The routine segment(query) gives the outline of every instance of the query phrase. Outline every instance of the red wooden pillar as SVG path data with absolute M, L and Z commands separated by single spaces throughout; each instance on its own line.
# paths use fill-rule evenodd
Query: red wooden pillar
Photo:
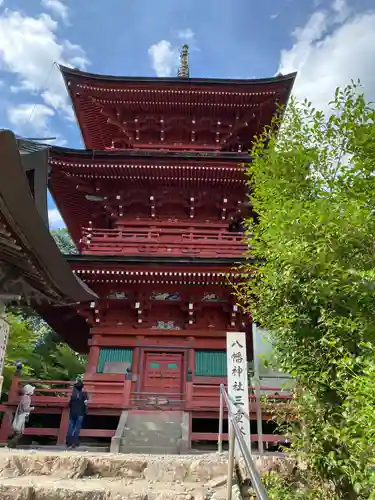
M 193 383 L 192 381 L 188 381 L 187 383 L 186 381 L 186 408 L 187 410 L 191 409 L 193 400 Z
M 138 370 L 139 360 L 140 360 L 141 348 L 138 346 L 134 348 L 132 359 L 132 363 L 131 370 L 132 374 L 135 374 L 139 376 Z M 137 339 L 138 341 L 138 336 Z
M 129 408 L 130 406 L 131 398 L 131 394 L 132 380 L 128 379 L 126 379 L 124 384 L 123 401 L 123 405 L 125 408 Z
M 96 345 L 91 345 L 89 352 L 88 359 L 87 367 L 86 370 L 86 374 L 91 375 L 96 373 L 99 359 L 100 347 Z
M 194 377 L 195 371 L 195 352 L 194 348 L 189 348 L 188 351 L 188 371 L 189 369 Z M 189 344 L 193 344 L 195 339 L 193 338 L 195 337 L 188 337 L 187 341 L 188 339 Z
M 8 395 L 8 402 L 11 403 L 18 402 L 19 397 L 20 393 L 20 378 L 18 375 L 14 375 L 12 379 L 11 386 Z
M 13 434 L 12 427 L 13 411 L 9 408 L 4 411 L 4 413 L 1 424 L 0 429 L 0 443 L 7 443 L 9 437 Z
M 62 411 L 59 430 L 57 438 L 57 445 L 61 445 L 65 444 L 66 440 L 67 430 L 68 432 L 69 418 L 69 408 L 63 408 Z
M 189 348 L 187 353 L 188 357 L 187 361 L 188 379 L 186 382 L 186 408 L 191 408 L 193 401 L 193 380 L 195 372 L 195 352 L 194 348 Z M 194 344 L 194 337 L 188 337 L 189 344 Z

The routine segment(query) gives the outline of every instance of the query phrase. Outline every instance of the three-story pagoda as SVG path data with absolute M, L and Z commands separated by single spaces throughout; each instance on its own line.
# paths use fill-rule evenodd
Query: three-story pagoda
M 251 331 L 251 318 L 244 316 L 237 306 L 228 275 L 243 258 L 246 248 L 238 221 L 249 212 L 245 171 L 253 138 L 269 125 L 279 106 L 286 105 L 296 74 L 255 80 L 202 79 L 189 77 L 188 48 L 184 46 L 177 78 L 139 78 L 96 75 L 60 66 L 82 135 L 86 150 L 77 150 L 55 147 L 50 150 L 50 190 L 80 254 L 66 257 L 75 274 L 98 295 L 98 299 L 77 310 L 91 328 L 69 333 L 88 355 L 85 383 L 92 391 L 89 413 L 96 417 L 96 431 L 83 430 L 85 435 L 109 437 L 104 421 L 110 415 L 118 418 L 123 410 L 182 412 L 188 427 L 188 440 L 216 440 L 219 408 L 219 386 L 226 378 L 226 333 L 232 331 Z M 63 414 L 59 437 L 67 420 Z M 251 361 L 251 334 L 248 348 Z

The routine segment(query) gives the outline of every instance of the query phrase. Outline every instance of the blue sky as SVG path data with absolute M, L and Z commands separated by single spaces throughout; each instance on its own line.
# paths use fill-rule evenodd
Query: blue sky
M 79 148 L 82 144 L 66 92 L 54 62 L 59 62 L 97 73 L 139 76 L 167 76 L 175 74 L 179 48 L 187 41 L 191 49 L 190 59 L 191 75 L 198 77 L 253 78 L 272 76 L 279 71 L 283 73 L 299 71 L 294 92 L 298 98 L 308 97 L 318 106 L 324 109 L 337 86 L 345 85 L 352 78 L 360 78 L 369 99 L 375 99 L 375 3 L 371 0 L 205 0 L 0 0 L 0 128 L 7 127 L 27 137 L 55 137 L 58 144 Z M 50 222 L 53 227 L 60 227 L 63 223 L 50 198 Z

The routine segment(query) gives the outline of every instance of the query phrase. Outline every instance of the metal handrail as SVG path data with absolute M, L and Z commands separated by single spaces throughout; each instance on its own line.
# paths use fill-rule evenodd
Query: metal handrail
M 228 414 L 229 434 L 228 478 L 227 481 L 227 500 L 232 500 L 233 473 L 234 471 L 235 449 L 235 443 L 237 439 L 238 446 L 244 459 L 245 465 L 251 481 L 252 486 L 254 489 L 258 500 L 268 500 L 268 496 L 264 486 L 262 483 L 260 475 L 256 467 L 250 451 L 250 443 L 246 443 L 241 431 L 232 411 L 230 398 L 225 389 L 224 384 L 220 384 L 220 405 L 219 428 L 219 436 L 218 445 L 220 454 L 222 450 L 223 418 L 224 412 L 224 404 L 226 405 Z

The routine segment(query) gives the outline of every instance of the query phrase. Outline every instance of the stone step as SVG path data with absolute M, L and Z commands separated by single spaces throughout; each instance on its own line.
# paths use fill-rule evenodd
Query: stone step
M 135 481 L 131 482 L 122 480 L 112 481 L 100 479 L 88 479 L 72 480 L 56 479 L 48 477 L 32 476 L 26 476 L 15 479 L 6 479 L 0 482 L 0 499 L 5 500 L 26 500 L 30 499 L 37 500 L 160 500 L 204 500 L 212 492 L 208 486 L 202 486 L 195 484 L 180 485 L 173 483 L 154 483 L 150 481 Z M 225 491 L 223 487 L 220 492 L 215 493 L 214 500 L 225 500 Z
M 131 453 L 134 455 L 142 455 L 147 452 L 150 455 L 160 456 L 161 455 L 178 455 L 179 451 L 177 447 L 170 447 L 166 448 L 165 446 L 159 448 L 155 446 L 151 447 L 147 446 L 142 447 L 140 446 L 125 446 L 120 448 L 120 453 Z
M 90 479 L 98 478 L 132 480 L 152 480 L 164 482 L 178 481 L 183 482 L 205 482 L 225 475 L 227 471 L 227 458 L 225 454 L 187 455 L 159 456 L 127 454 L 93 453 L 74 451 L 30 451 L 2 449 L 0 453 L 0 485 L 6 479 L 13 479 L 28 476 L 40 476 L 58 479 Z
M 151 442 L 140 442 L 134 441 L 128 440 L 130 441 L 125 441 L 121 443 L 120 442 L 120 447 L 123 448 L 136 448 L 140 449 L 145 448 L 143 449 L 162 448 L 173 448 L 178 449 L 180 443 L 176 441 L 172 442 L 168 442 L 160 443 L 149 441 Z M 137 450 L 137 454 L 141 452 Z
M 144 446 L 136 444 L 135 445 L 130 444 L 126 445 L 120 445 L 120 453 L 142 454 L 146 453 L 152 455 L 176 455 L 180 452 L 177 446 L 150 446 L 144 445 Z
M 124 435 L 125 433 L 133 435 L 140 435 L 144 436 L 149 435 L 172 436 L 177 436 L 181 435 L 181 427 L 174 429 L 151 430 L 134 428 L 125 429 L 124 431 Z
M 175 425 L 171 426 L 167 425 L 158 427 L 147 426 L 127 425 L 124 431 L 126 430 L 130 430 L 135 431 L 141 433 L 160 433 L 165 434 L 176 433 L 181 432 L 181 425 Z
M 212 500 L 226 500 L 227 456 L 215 454 L 196 456 L 182 456 L 118 455 L 98 453 L 59 452 L 12 450 L 0 450 L 0 500 L 149 500 L 204 500 L 208 498 Z M 240 500 L 238 487 L 233 492 L 233 500 Z
M 51 452 L 60 451 L 66 451 L 67 448 L 66 445 L 42 445 L 36 444 L 38 445 L 22 445 L 22 450 L 29 450 L 34 452 L 37 451 L 53 451 Z M 94 453 L 101 452 L 99 453 L 106 452 L 110 452 L 110 446 L 102 445 L 85 445 L 84 443 L 79 446 L 79 452 L 89 452 Z M 0 446 L 0 448 L 7 448 L 6 444 Z
M 126 444 L 131 442 L 135 444 L 145 444 L 166 445 L 170 445 L 175 444 L 179 441 L 180 437 L 172 438 L 167 437 L 153 436 L 141 437 L 143 436 L 137 436 L 125 435 L 121 440 L 121 444 Z
M 175 422 L 171 423 L 167 422 L 149 421 L 146 422 L 142 421 L 139 422 L 135 421 L 129 421 L 129 418 L 126 423 L 126 427 L 129 428 L 136 429 L 148 432 L 162 431 L 169 430 L 177 429 L 181 427 L 181 422 Z

